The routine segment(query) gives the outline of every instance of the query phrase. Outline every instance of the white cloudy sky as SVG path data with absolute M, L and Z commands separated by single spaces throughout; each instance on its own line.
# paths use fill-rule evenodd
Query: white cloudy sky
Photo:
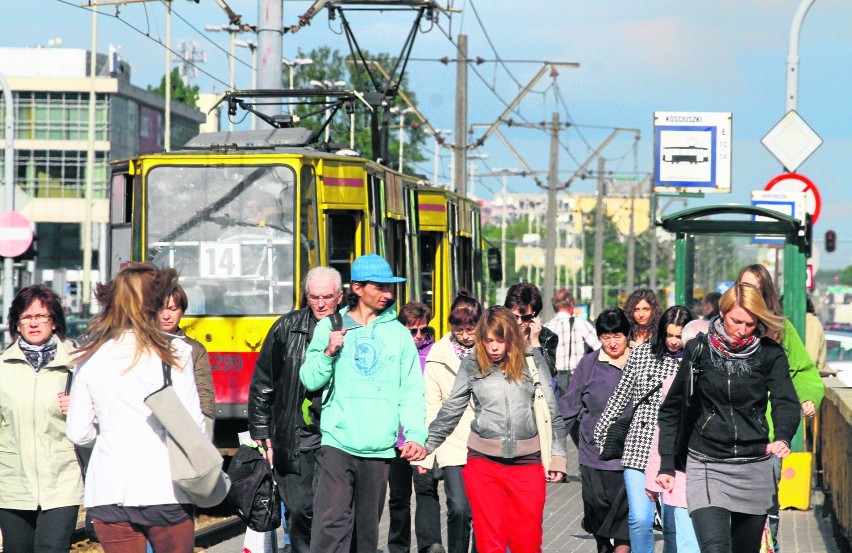
M 531 3 L 506 0 L 454 0 L 453 6 L 464 11 L 440 23 L 454 38 L 461 32 L 469 35 L 470 57 L 496 58 L 474 13 L 474 6 L 499 55 L 506 60 L 542 60 L 580 62 L 580 69 L 563 69 L 557 81 L 567 106 L 557 102 L 552 92 L 530 95 L 520 107 L 521 115 L 531 122 L 548 121 L 553 110 L 576 125 L 561 136 L 560 166 L 564 179 L 617 127 L 640 129 L 642 137 L 634 153 L 632 137 L 618 137 L 604 152 L 608 170 L 651 172 L 654 111 L 733 112 L 733 194 L 707 197 L 703 203 L 749 202 L 751 190 L 760 189 L 782 169 L 759 141 L 783 115 L 788 35 L 799 0 L 710 0 L 637 2 L 630 0 L 537 0 Z M 840 233 L 839 252 L 823 256 L 823 264 L 846 266 L 852 249 L 851 203 L 846 190 L 852 155 L 852 3 L 840 0 L 816 0 L 805 19 L 800 42 L 799 113 L 826 142 L 798 171 L 813 179 L 823 194 L 823 209 L 815 236 L 832 227 Z M 0 46 L 46 46 L 51 38 L 62 37 L 62 47 L 89 48 L 91 18 L 78 1 L 36 0 L 5 5 Z M 196 41 L 208 54 L 205 70 L 227 82 L 228 58 L 210 40 L 228 50 L 227 35 L 197 33 L 207 24 L 226 24 L 226 18 L 213 0 L 174 0 L 173 44 L 180 39 Z M 134 85 L 156 84 L 163 73 L 163 48 L 117 19 L 105 16 L 100 18 L 98 48 L 104 52 L 110 42 L 122 45 L 122 56 L 132 64 Z M 411 62 L 409 77 L 423 112 L 439 128 L 452 130 L 455 68 L 431 62 Z M 350 18 L 362 46 L 372 51 L 398 52 L 412 19 L 411 14 L 352 14 Z M 285 57 L 323 44 L 346 51 L 345 39 L 322 12 L 310 27 L 284 38 Z M 164 8 L 161 0 L 121 7 L 119 18 L 164 41 Z M 535 169 L 547 169 L 548 135 L 537 131 L 506 128 L 505 133 Z M 505 105 L 471 72 L 469 123 L 493 122 Z M 436 29 L 418 36 L 412 56 L 422 58 L 454 57 L 454 49 L 443 32 Z M 477 67 L 483 79 L 507 102 L 516 96 L 519 86 L 495 63 Z M 518 166 L 495 137 L 482 150 L 490 156 L 477 171 Z M 250 25 L 257 22 L 257 4 L 246 0 L 230 0 L 231 7 Z M 292 25 L 311 3 L 285 0 L 284 25 Z M 508 63 L 510 71 L 525 86 L 540 65 Z M 476 188 L 479 196 L 488 198 L 501 184 L 492 177 Z M 249 88 L 250 70 L 238 64 L 237 87 Z M 533 190 L 531 181 L 513 177 L 509 186 L 516 191 Z M 223 86 L 202 75 L 198 81 L 204 90 Z M 552 80 L 545 76 L 535 90 L 547 90 Z M 591 184 L 580 181 L 573 189 L 590 192 Z M 240 60 L 250 63 L 248 50 L 238 49 Z M 450 173 L 445 159 L 441 172 Z M 431 174 L 431 162 L 421 168 Z M 115 16 L 115 7 L 102 9 Z

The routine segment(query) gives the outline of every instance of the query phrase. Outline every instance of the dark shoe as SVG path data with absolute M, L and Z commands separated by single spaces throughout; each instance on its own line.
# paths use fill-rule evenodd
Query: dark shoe
M 432 545 L 426 550 L 426 553 L 446 553 L 446 551 L 442 545 L 443 544 L 437 543 Z

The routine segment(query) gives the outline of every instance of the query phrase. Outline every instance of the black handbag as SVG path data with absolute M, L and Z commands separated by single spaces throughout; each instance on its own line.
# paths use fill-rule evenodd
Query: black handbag
M 688 449 L 688 444 L 691 433 L 699 414 L 698 403 L 694 396 L 695 388 L 700 370 L 698 363 L 703 352 L 705 340 L 704 332 L 696 335 L 697 344 L 689 360 L 689 375 L 685 387 L 681 409 L 681 415 L 677 434 L 674 464 L 677 471 L 685 472 Z
M 607 460 L 620 459 L 623 454 L 626 437 L 635 414 L 635 408 L 649 399 L 651 395 L 661 389 L 662 381 L 650 390 L 636 403 L 634 408 L 629 417 L 624 418 L 623 413 L 621 418 L 612 423 L 608 429 L 601 452 L 600 457 L 603 460 Z

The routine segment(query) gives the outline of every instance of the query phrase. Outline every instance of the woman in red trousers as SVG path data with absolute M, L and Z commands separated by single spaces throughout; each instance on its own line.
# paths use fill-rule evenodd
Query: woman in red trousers
M 475 354 L 462 359 L 452 391 L 430 427 L 425 447 L 429 453 L 435 450 L 456 427 L 469 402 L 473 401 L 475 417 L 468 440 L 468 461 L 462 472 L 467 495 L 471 508 L 476 545 L 479 553 L 506 553 L 507 547 L 514 553 L 541 553 L 546 478 L 553 482 L 560 481 L 565 471 L 565 440 L 564 425 L 553 394 L 548 366 L 541 354 L 538 338 L 542 323 L 536 319 L 530 323 L 530 350 L 511 311 L 504 307 L 492 307 L 485 312 L 477 324 Z M 543 471 L 540 443 L 532 406 L 534 384 L 527 361 L 533 362 L 545 384 L 541 386 L 550 409 L 553 439 L 553 455 L 548 474 Z

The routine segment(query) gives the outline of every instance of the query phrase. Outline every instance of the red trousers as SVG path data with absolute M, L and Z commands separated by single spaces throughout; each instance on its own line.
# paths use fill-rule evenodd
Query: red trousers
M 106 553 L 145 553 L 147 549 L 147 541 L 150 541 L 154 553 L 192 553 L 194 546 L 194 523 L 192 518 L 173 526 L 159 526 L 143 527 L 126 522 L 116 523 L 106 523 L 94 518 L 93 523 L 100 542 Z
M 505 465 L 479 458 L 469 460 L 462 472 L 473 521 L 473 527 L 478 553 L 506 553 L 507 547 L 514 553 L 541 553 L 543 514 L 546 496 L 544 471 L 542 465 Z

